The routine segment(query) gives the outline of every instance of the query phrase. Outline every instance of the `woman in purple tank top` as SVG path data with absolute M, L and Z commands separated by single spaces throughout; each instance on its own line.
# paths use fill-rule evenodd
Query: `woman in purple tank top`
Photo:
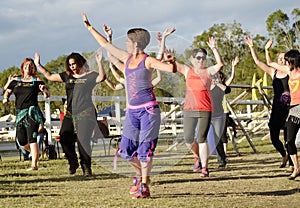
M 149 187 L 153 153 L 155 149 L 157 142 L 160 125 L 160 110 L 153 92 L 151 82 L 153 69 L 169 72 L 177 72 L 174 56 L 171 56 L 163 62 L 155 58 L 145 54 L 144 50 L 150 41 L 150 35 L 147 30 L 140 28 L 131 29 L 127 32 L 126 51 L 118 48 L 112 44 L 89 23 L 85 13 L 83 13 L 82 17 L 85 25 L 100 45 L 113 57 L 110 61 L 114 64 L 115 60 L 125 63 L 125 68 L 121 71 L 125 74 L 127 99 L 127 110 L 120 147 L 120 156 L 129 162 L 136 173 L 133 186 L 130 190 L 130 194 L 135 194 L 133 198 L 145 198 L 150 197 L 150 192 Z M 163 36 L 164 40 L 167 37 Z

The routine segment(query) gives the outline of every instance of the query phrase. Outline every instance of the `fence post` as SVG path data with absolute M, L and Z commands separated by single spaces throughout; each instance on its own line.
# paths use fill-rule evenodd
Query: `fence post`
M 117 129 L 117 133 L 120 134 L 121 134 L 121 116 L 120 103 L 120 99 L 119 99 L 115 101 L 115 110 L 117 123 L 116 127 Z
M 52 136 L 51 127 L 52 129 L 51 122 L 51 115 L 50 100 L 51 99 L 47 98 L 45 100 L 45 126 L 47 130 L 48 136 L 48 144 L 51 144 L 52 140 Z

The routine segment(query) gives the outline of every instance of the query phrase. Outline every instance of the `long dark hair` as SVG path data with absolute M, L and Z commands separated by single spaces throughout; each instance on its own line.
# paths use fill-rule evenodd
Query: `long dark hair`
M 298 50 L 294 49 L 291 50 L 286 53 L 285 54 L 284 58 L 289 64 L 291 68 L 290 69 L 291 71 L 295 69 L 296 68 L 300 68 L 300 52 Z
M 66 73 L 69 75 L 71 74 L 72 75 L 74 74 L 72 70 L 70 69 L 69 65 L 69 61 L 70 59 L 74 59 L 76 64 L 79 68 L 82 68 L 87 62 L 85 58 L 80 54 L 75 52 L 74 52 L 69 55 L 68 55 L 66 59 L 65 64 Z

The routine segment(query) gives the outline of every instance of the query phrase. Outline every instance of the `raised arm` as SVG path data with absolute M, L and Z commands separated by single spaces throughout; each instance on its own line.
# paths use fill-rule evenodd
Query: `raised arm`
M 224 65 L 222 58 L 218 51 L 216 47 L 216 38 L 214 37 L 210 37 L 207 43 L 210 48 L 213 52 L 216 62 L 216 64 L 208 68 L 211 73 L 214 74 L 221 70 Z
M 82 13 L 82 18 L 85 25 L 95 39 L 100 45 L 102 47 L 110 53 L 115 57 L 124 62 L 126 61 L 130 54 L 125 51 L 118 48 L 112 44 L 108 42 L 108 40 L 93 27 L 89 22 L 85 13 Z
M 269 53 L 269 49 L 270 49 L 273 43 L 273 39 L 271 37 L 266 44 L 265 47 L 265 52 L 267 63 L 269 66 L 274 68 L 275 69 L 282 71 L 286 73 L 289 73 L 290 71 L 289 67 L 285 65 L 281 65 L 277 63 L 272 60 Z
M 164 53 L 166 48 L 165 46 L 166 38 L 171 34 L 176 31 L 174 27 L 170 29 L 166 28 L 164 32 L 163 33 L 162 35 L 160 32 L 157 33 L 156 38 L 160 44 L 160 48 L 158 54 L 156 58 L 159 60 L 162 60 L 163 56 Z
M 159 60 L 162 60 L 165 50 L 165 41 L 167 37 L 175 31 L 175 29 L 174 27 L 169 30 L 170 29 L 165 29 L 165 30 L 162 35 L 160 32 L 157 33 L 156 38 L 160 44 L 160 48 L 156 58 Z M 157 86 L 159 82 L 160 82 L 162 78 L 161 73 L 159 70 L 156 70 L 157 76 L 152 81 L 152 85 L 153 87 Z
M 236 55 L 235 59 L 233 59 L 231 63 L 232 63 L 232 69 L 230 77 L 225 81 L 226 86 L 229 86 L 232 82 L 234 78 L 235 74 L 235 67 L 239 61 L 238 55 L 237 57 Z
M 267 73 L 272 77 L 273 77 L 275 70 L 275 69 L 267 65 L 259 59 L 253 44 L 253 41 L 251 37 L 250 36 L 246 36 L 245 38 L 245 42 L 246 42 L 250 49 L 251 54 L 254 61 L 257 66 Z M 267 61 L 268 63 L 268 58 Z
M 97 84 L 98 83 L 103 82 L 106 78 L 106 73 L 105 73 L 102 61 L 103 55 L 102 51 L 100 49 L 98 50 L 97 51 L 95 59 L 96 57 L 96 61 L 98 65 L 98 69 L 99 73 L 96 79 Z
M 47 80 L 57 82 L 63 82 L 63 81 L 60 76 L 59 74 L 53 74 L 46 69 L 45 67 L 40 64 L 40 55 L 37 53 L 35 53 L 35 55 L 34 62 L 38 69 L 38 71 L 39 71 L 44 75 Z

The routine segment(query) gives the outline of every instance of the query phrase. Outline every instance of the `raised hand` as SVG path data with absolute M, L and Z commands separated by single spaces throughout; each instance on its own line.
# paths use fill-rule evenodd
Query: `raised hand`
M 162 35 L 164 37 L 166 37 L 173 33 L 176 29 L 173 27 L 169 29 L 167 28 L 166 28 Z
M 239 61 L 238 55 L 237 57 L 236 55 L 235 59 L 232 60 L 232 65 L 233 67 L 236 66 Z
M 105 24 L 103 24 L 103 30 L 107 37 L 111 37 L 113 33 L 111 28 L 109 27 Z
M 244 38 L 246 43 L 250 46 L 253 46 L 253 41 L 251 37 L 249 36 L 245 36 L 245 38 Z
M 216 38 L 212 36 L 213 37 L 210 37 L 207 43 L 210 48 L 212 49 L 216 47 Z
M 40 64 L 40 55 L 37 53 L 35 53 L 34 58 L 34 62 L 36 66 L 39 66 Z
M 165 50 L 164 56 L 165 54 L 164 60 L 161 62 L 174 62 L 175 60 L 175 52 L 174 48 L 170 49 Z
M 273 43 L 273 39 L 271 37 L 266 44 L 265 46 L 265 50 L 269 50 L 269 48 L 271 48 Z
M 84 23 L 87 28 L 90 26 L 91 26 L 87 18 L 86 13 L 83 12 L 82 14 L 82 18 Z

